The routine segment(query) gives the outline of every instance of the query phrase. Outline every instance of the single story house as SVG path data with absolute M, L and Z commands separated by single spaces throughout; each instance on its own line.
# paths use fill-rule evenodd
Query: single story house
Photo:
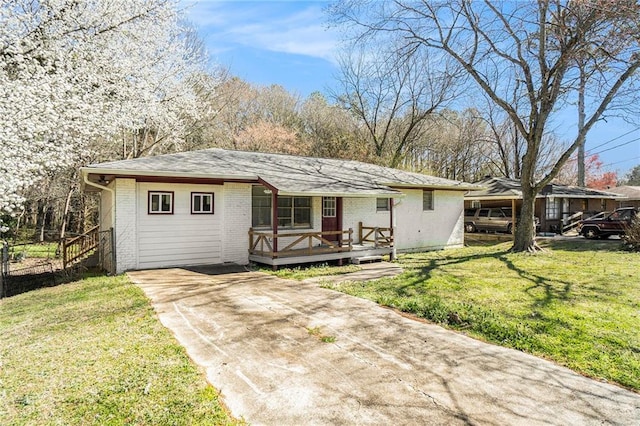
M 551 232 L 562 233 L 574 227 L 579 220 L 592 216 L 604 211 L 613 211 L 617 206 L 617 201 L 625 197 L 615 193 L 574 186 L 555 184 L 548 184 L 536 197 L 535 214 L 540 220 L 540 228 L 542 232 Z M 465 208 L 494 207 L 511 207 L 519 211 L 522 204 L 522 194 L 520 180 L 501 177 L 487 177 L 475 183 L 486 189 L 469 191 L 465 196 Z
M 273 266 L 386 254 L 392 255 L 397 251 L 417 251 L 463 246 L 463 196 L 466 191 L 477 190 L 480 186 L 353 161 L 215 149 L 202 150 L 96 164 L 81 168 L 84 190 L 100 192 L 100 231 L 111 231 L 113 252 L 109 269 L 119 273 L 127 270 L 208 264 L 260 262 Z
M 618 200 L 618 207 L 640 207 L 640 186 L 620 186 L 609 189 L 612 192 L 618 194 L 625 197 Z

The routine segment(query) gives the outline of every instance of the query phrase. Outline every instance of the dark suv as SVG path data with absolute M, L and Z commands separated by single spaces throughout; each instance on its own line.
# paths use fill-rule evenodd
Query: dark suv
M 639 213 L 639 209 L 631 207 L 620 208 L 603 218 L 582 220 L 577 231 L 587 239 L 606 238 L 612 235 L 624 235 L 626 228 L 630 226 L 632 221 Z
M 507 207 L 497 207 L 493 208 L 487 208 L 469 209 L 465 210 L 465 232 L 490 231 L 511 233 L 513 225 L 512 216 L 512 209 Z M 536 229 L 539 229 L 539 219 L 534 217 Z

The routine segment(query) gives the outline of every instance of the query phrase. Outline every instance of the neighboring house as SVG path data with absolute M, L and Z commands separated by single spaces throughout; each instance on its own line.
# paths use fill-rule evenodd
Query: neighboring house
M 579 187 L 554 184 L 549 184 L 536 196 L 535 214 L 540 220 L 540 231 L 545 232 L 551 232 L 562 233 L 577 225 L 578 221 L 604 211 L 613 211 L 617 205 L 616 201 L 625 197 L 616 194 L 612 189 L 611 192 Z M 465 208 L 494 207 L 514 207 L 519 213 L 522 203 L 522 194 L 519 180 L 500 177 L 488 177 L 475 183 L 487 189 L 470 191 L 465 196 Z
M 611 188 L 610 191 L 614 193 L 619 194 L 626 197 L 618 200 L 618 207 L 640 207 L 640 186 L 618 186 L 620 187 Z
M 112 230 L 115 264 L 110 269 L 119 272 L 135 269 L 227 263 L 246 264 L 250 261 L 276 265 L 343 259 L 405 251 L 438 249 L 463 246 L 463 196 L 466 191 L 481 188 L 475 185 L 353 161 L 213 149 L 95 164 L 81 169 L 85 191 L 100 191 L 100 230 Z

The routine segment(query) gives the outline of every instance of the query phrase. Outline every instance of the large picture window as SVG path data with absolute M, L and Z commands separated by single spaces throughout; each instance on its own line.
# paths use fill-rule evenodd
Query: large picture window
M 173 192 L 149 191 L 148 194 L 148 214 L 173 214 Z
M 312 197 L 305 197 L 278 196 L 277 201 L 278 227 L 287 228 L 311 228 L 312 204 Z M 256 185 L 252 187 L 252 226 L 256 228 L 265 227 L 271 227 L 272 211 L 272 192 L 263 186 Z
M 423 190 L 423 211 L 427 211 L 434 210 L 434 191 L 432 190 Z
M 199 193 L 191 192 L 191 214 L 214 214 L 214 193 Z
M 546 198 L 546 218 L 551 220 L 560 218 L 560 214 L 561 200 L 560 198 Z

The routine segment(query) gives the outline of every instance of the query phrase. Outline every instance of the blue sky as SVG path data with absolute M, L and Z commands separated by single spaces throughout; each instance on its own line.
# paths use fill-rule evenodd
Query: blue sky
M 263 85 L 279 84 L 287 89 L 304 97 L 315 91 L 327 93 L 335 84 L 338 71 L 336 56 L 340 36 L 336 30 L 327 28 L 324 8 L 330 3 L 326 1 L 274 1 L 266 0 L 258 1 L 184 0 L 184 4 L 188 4 L 187 17 L 197 28 L 206 45 L 213 62 L 229 69 L 232 74 L 254 84 Z M 640 163 L 640 129 L 621 120 L 609 120 L 609 123 L 601 123 L 587 136 L 587 154 L 600 152 L 600 157 L 608 171 L 617 171 L 620 177 Z M 556 128 L 559 138 L 571 138 L 576 124 L 570 119 Z
M 228 68 L 232 74 L 250 82 L 261 85 L 278 84 L 304 97 L 315 91 L 325 92 L 335 81 L 333 77 L 337 71 L 335 50 L 338 44 L 337 32 L 326 27 L 323 9 L 329 3 L 324 1 L 232 1 L 202 0 L 189 7 L 188 18 L 194 23 L 205 42 L 212 60 Z

